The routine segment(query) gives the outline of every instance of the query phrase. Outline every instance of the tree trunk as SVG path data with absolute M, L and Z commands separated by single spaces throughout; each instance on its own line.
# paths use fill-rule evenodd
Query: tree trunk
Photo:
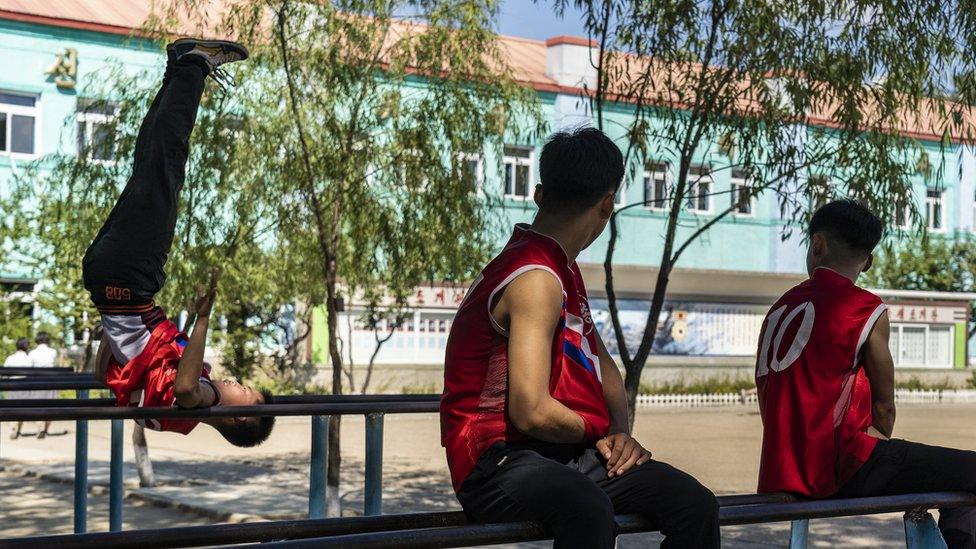
M 327 296 L 326 303 L 330 361 L 332 366 L 332 394 L 337 395 L 342 394 L 342 359 L 338 341 L 337 322 L 338 308 L 336 286 L 335 261 L 328 261 L 326 282 Z M 339 496 L 341 462 L 340 443 L 341 415 L 332 415 L 330 419 L 330 425 L 328 451 L 327 494 L 327 508 L 326 512 L 328 517 L 341 517 L 341 504 Z
M 133 431 L 132 438 L 135 460 L 140 481 L 140 487 L 152 487 L 156 485 L 154 473 L 151 461 L 149 456 L 147 443 L 143 426 L 137 423 Z

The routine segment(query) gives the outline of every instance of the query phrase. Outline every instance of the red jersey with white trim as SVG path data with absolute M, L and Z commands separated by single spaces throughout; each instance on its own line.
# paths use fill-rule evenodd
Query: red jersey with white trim
M 188 340 L 186 336 L 178 330 L 174 323 L 167 319 L 158 324 L 153 330 L 147 343 L 140 354 L 123 366 L 111 353 L 106 374 L 106 383 L 115 396 L 117 406 L 150 407 L 160 407 L 177 406 L 174 390 L 174 383 L 179 363 Z M 188 434 L 200 421 L 193 419 L 147 419 L 135 421 L 150 429 Z M 201 380 L 210 382 L 209 368 L 203 370 Z M 219 396 L 215 388 L 215 395 Z
M 560 243 L 521 224 L 515 227 L 512 237 L 502 252 L 487 265 L 467 293 L 453 322 L 446 349 L 444 391 L 440 404 L 442 444 L 445 448 L 455 491 L 459 490 L 482 453 L 495 442 L 525 440 L 529 439 L 514 428 L 507 415 L 508 375 L 507 332 L 495 323 L 489 311 L 494 296 L 519 275 L 532 270 L 545 270 L 561 281 L 563 304 L 559 323 L 552 339 L 549 391 L 552 397 L 580 415 L 585 425 L 585 444 L 593 443 L 607 434 L 609 427 L 609 412 L 603 395 L 598 353 L 597 335 L 590 313 L 585 287 L 577 264 L 569 261 Z
M 867 460 L 877 441 L 866 432 L 872 423 L 872 403 L 870 387 L 862 366 L 862 348 L 874 325 L 886 308 L 879 297 L 857 286 L 849 279 L 827 268 L 818 268 L 811 278 L 788 291 L 775 303 L 766 317 L 760 337 L 756 373 L 759 404 L 764 428 L 758 492 L 787 492 L 812 497 L 826 497 L 835 494 Z

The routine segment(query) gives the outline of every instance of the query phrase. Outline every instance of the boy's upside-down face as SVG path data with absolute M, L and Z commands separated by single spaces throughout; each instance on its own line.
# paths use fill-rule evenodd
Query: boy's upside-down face
M 220 394 L 220 404 L 224 406 L 248 406 L 264 404 L 265 402 L 262 393 L 251 388 L 243 385 L 232 379 L 213 380 L 214 386 Z

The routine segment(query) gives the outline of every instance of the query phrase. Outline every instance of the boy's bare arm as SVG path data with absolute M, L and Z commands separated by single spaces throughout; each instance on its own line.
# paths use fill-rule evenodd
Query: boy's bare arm
M 548 442 L 567 443 L 581 442 L 585 435 L 585 423 L 581 416 L 552 397 L 549 391 L 553 335 L 559 320 L 562 301 L 562 291 L 558 281 L 552 274 L 536 269 L 520 275 L 507 286 L 492 313 L 502 326 L 506 326 L 509 334 L 508 347 L 508 415 L 516 429 L 531 437 Z
M 174 394 L 178 405 L 184 408 L 206 407 L 212 405 L 216 398 L 213 388 L 208 384 L 199 381 L 203 371 L 204 355 L 210 315 L 217 290 L 217 272 L 213 271 L 211 276 L 210 287 L 205 293 L 199 287 L 197 292 L 196 309 L 197 318 L 190 336 L 189 341 L 180 360 L 174 385 Z
M 105 382 L 109 359 L 111 355 L 111 351 L 108 337 L 103 328 L 103 331 L 96 357 L 95 364 L 95 375 L 97 380 L 103 383 Z
M 886 438 L 891 437 L 895 421 L 896 413 L 894 398 L 894 366 L 889 347 L 889 337 L 890 329 L 888 313 L 884 312 L 877 320 L 864 346 L 864 361 L 865 371 L 870 383 L 873 404 L 872 413 L 872 426 Z

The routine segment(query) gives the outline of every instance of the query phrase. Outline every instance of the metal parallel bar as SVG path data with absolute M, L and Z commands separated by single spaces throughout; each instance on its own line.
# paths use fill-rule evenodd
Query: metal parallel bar
M 791 522 L 791 528 L 790 549 L 806 549 L 807 547 L 809 535 L 809 520 L 795 520 Z
M 438 402 L 365 402 L 343 403 L 275 404 L 248 406 L 221 406 L 208 408 L 182 409 L 171 407 L 114 407 L 70 408 L 30 408 L 0 409 L 0 421 L 78 420 L 133 419 L 236 417 L 338 415 L 363 415 L 371 413 L 436 413 L 439 409 Z
M 947 544 L 942 536 L 938 526 L 930 513 L 926 512 L 910 511 L 904 515 L 904 523 L 906 539 L 906 549 L 947 549 Z
M 213 545 L 333 536 L 343 536 L 342 542 L 349 542 L 347 535 L 382 531 L 384 543 L 388 545 L 397 531 L 412 530 L 406 538 L 417 538 L 415 547 L 444 546 L 431 544 L 431 529 L 460 528 L 470 537 L 461 537 L 465 544 L 529 541 L 525 536 L 537 535 L 540 526 L 535 523 L 478 524 L 469 522 L 463 512 L 443 512 L 328 519 L 280 521 L 213 525 L 103 533 L 0 539 L 0 549 L 29 545 L 35 547 L 55 546 L 59 549 L 96 547 L 105 548 L 138 546 L 142 549 Z M 817 518 L 850 515 L 852 509 L 864 511 L 856 514 L 878 513 L 919 508 L 955 507 L 976 504 L 976 496 L 967 493 L 939 492 L 894 496 L 840 500 L 797 501 L 790 503 L 779 503 L 790 496 L 767 495 L 719 496 L 721 524 L 725 525 L 792 520 L 780 518 L 784 508 L 793 509 L 795 514 L 809 514 L 811 504 L 817 504 Z M 652 531 L 655 527 L 637 515 L 616 516 L 620 534 Z M 778 500 L 767 504 L 750 503 L 737 505 L 739 501 Z M 834 508 L 836 512 L 824 514 L 824 508 Z
M 359 517 L 241 523 L 155 529 L 135 530 L 113 533 L 102 532 L 77 535 L 56 535 L 36 537 L 0 539 L 0 549 L 29 547 L 56 547 L 60 549 L 88 549 L 92 547 L 107 549 L 138 547 L 142 549 L 156 549 L 172 547 L 210 546 L 223 544 L 265 542 L 278 540 L 369 532 L 460 525 L 467 524 L 468 520 L 462 511 Z
M 440 401 L 440 394 L 415 394 L 401 395 L 397 394 L 381 395 L 296 395 L 274 396 L 274 402 L 280 404 L 358 403 L 391 402 L 414 402 L 435 403 Z M 105 389 L 106 387 L 90 378 L 73 377 L 66 379 L 43 380 L 31 379 L 0 381 L 0 390 L 49 390 L 65 389 L 64 384 L 73 385 L 67 389 L 85 388 L 92 389 Z M 10 403 L 22 403 L 37 402 L 39 407 L 45 407 L 49 402 L 53 406 L 57 406 L 61 402 L 79 402 L 73 399 L 11 399 L 0 401 L 0 407 L 11 407 Z
M 329 418 L 325 416 L 313 416 L 311 423 L 311 443 L 308 515 L 310 519 L 325 518 L 326 502 L 327 456 L 328 452 Z
M 111 425 L 110 485 L 109 510 L 109 530 L 113 532 L 122 530 L 123 505 L 124 489 L 123 483 L 124 477 L 124 462 L 123 458 L 124 438 L 124 420 L 112 420 Z
M 400 402 L 439 402 L 440 395 L 301 395 L 297 396 L 274 396 L 274 402 L 280 404 L 317 403 L 331 403 Z M 78 407 L 107 407 L 115 405 L 115 399 L 109 398 L 95 399 L 0 399 L 0 409 L 7 408 L 44 408 L 57 407 L 61 408 Z
M 0 367 L 0 376 L 40 376 L 52 374 L 57 375 L 75 373 L 71 367 L 14 367 L 8 366 L 6 367 Z
M 384 417 L 383 413 L 371 413 L 366 415 L 365 432 L 365 476 L 364 499 L 364 514 L 370 516 L 382 514 L 382 479 L 383 457 L 383 437 Z
M 81 378 L 70 377 L 51 380 L 36 380 L 32 379 L 12 380 L 0 380 L 0 391 L 54 390 L 106 389 L 108 387 L 92 378 L 85 377 Z
M 80 418 L 76 423 L 74 478 L 74 533 L 84 533 L 87 529 L 87 503 L 88 481 L 88 421 Z M 88 390 L 79 390 L 75 393 L 77 398 L 87 398 Z
M 734 506 L 720 508 L 720 520 L 723 525 L 751 524 L 763 522 L 775 522 L 834 517 L 876 514 L 903 511 L 918 508 L 949 508 L 976 505 L 976 495 L 962 492 L 933 492 L 926 493 L 830 500 L 804 500 L 790 503 Z
M 62 408 L 79 408 L 102 407 L 114 406 L 116 402 L 115 399 L 108 398 L 94 399 L 75 399 L 68 398 L 64 399 L 10 399 L 0 400 L 0 409 L 13 408 L 49 408 L 53 407 Z

